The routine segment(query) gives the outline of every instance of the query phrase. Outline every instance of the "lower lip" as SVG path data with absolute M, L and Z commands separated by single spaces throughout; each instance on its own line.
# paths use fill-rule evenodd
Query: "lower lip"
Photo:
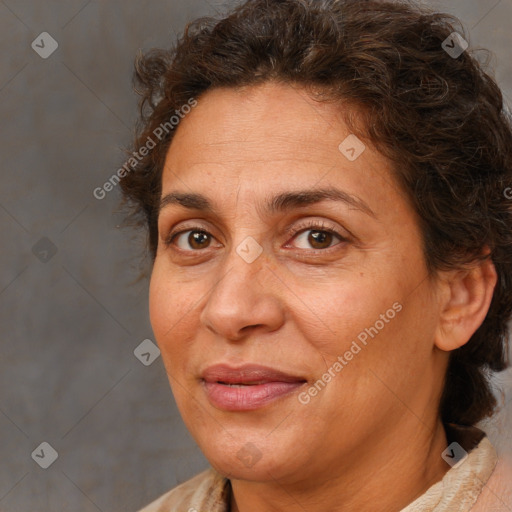
M 292 393 L 305 384 L 304 382 L 272 382 L 261 384 L 236 387 L 232 387 L 226 384 L 222 384 L 215 382 L 207 382 L 203 381 L 207 396 L 212 404 L 219 408 L 230 411 L 248 411 L 260 408 L 267 404 Z

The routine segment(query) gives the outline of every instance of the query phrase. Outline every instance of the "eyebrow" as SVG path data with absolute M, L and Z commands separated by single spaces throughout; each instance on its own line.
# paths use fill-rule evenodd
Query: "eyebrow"
M 376 216 L 372 209 L 363 200 L 358 197 L 333 187 L 328 188 L 312 189 L 284 192 L 276 195 L 267 199 L 264 204 L 264 210 L 270 214 L 287 211 L 297 208 L 308 206 L 323 201 L 331 201 L 342 202 L 376 219 Z M 189 193 L 173 192 L 163 196 L 160 201 L 159 207 L 159 211 L 172 204 L 178 204 L 185 208 L 213 213 L 217 213 L 215 208 L 208 198 L 203 195 L 195 193 Z

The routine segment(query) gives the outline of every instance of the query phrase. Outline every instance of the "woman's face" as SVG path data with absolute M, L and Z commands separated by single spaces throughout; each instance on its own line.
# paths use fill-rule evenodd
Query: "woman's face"
M 269 83 L 241 90 L 219 89 L 207 92 L 181 122 L 168 152 L 163 173 L 158 248 L 150 286 L 150 317 L 178 407 L 187 426 L 212 465 L 229 477 L 265 481 L 272 478 L 293 481 L 330 476 L 374 453 L 406 449 L 408 439 L 434 426 L 447 356 L 434 348 L 439 309 L 434 281 L 428 278 L 416 215 L 391 173 L 389 162 L 367 143 L 365 148 L 348 131 L 334 105 L 314 102 L 302 89 Z

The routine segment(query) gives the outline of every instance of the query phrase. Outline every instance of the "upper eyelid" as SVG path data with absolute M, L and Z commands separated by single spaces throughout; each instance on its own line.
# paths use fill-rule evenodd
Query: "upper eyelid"
M 210 235 L 215 238 L 215 236 L 211 233 L 211 229 L 197 225 L 195 225 L 188 227 L 186 226 L 181 228 L 177 230 L 170 230 L 169 234 L 168 234 L 163 237 L 167 240 L 171 240 L 170 239 L 178 235 L 180 235 L 190 231 L 200 232 L 204 232 Z
M 338 229 L 330 225 L 326 225 L 324 221 L 316 221 L 307 222 L 307 221 L 298 227 L 292 227 L 285 230 L 288 235 L 293 234 L 293 237 L 303 231 L 312 230 L 316 229 L 320 231 L 324 230 L 337 233 L 341 237 L 342 235 L 338 233 Z M 177 235 L 182 234 L 189 231 L 204 232 L 214 236 L 208 229 L 201 226 L 196 225 L 196 226 L 185 227 L 180 229 L 177 231 L 172 231 L 166 238 L 171 238 Z
M 341 237 L 343 236 L 337 231 L 341 230 L 328 222 L 324 220 L 318 221 L 298 221 L 299 226 L 293 226 L 287 229 L 286 232 L 287 234 L 295 236 L 300 233 L 304 231 L 311 230 L 325 231 L 334 233 Z

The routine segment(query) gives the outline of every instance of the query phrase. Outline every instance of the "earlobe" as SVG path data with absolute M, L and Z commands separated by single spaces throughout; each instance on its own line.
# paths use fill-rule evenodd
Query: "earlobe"
M 464 345 L 484 321 L 490 306 L 497 279 L 496 269 L 491 259 L 487 258 L 469 269 L 453 271 L 444 279 L 442 285 L 444 289 L 442 304 L 440 304 L 440 315 L 435 338 L 436 347 L 444 351 L 452 351 Z

